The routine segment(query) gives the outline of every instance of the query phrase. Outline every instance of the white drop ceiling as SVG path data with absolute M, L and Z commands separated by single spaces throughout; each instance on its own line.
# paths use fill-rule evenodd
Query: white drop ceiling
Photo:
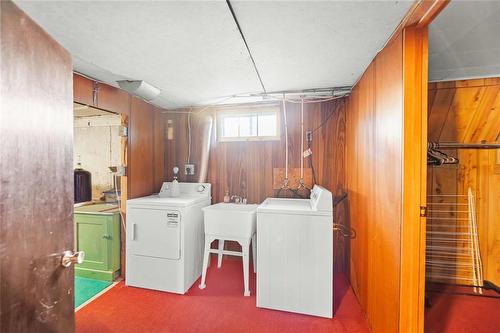
M 75 70 L 91 77 L 116 86 L 116 80 L 129 79 L 144 80 L 161 89 L 163 93 L 152 102 L 160 107 L 173 108 L 201 105 L 232 95 L 264 92 L 237 26 L 225 1 L 199 1 L 123 2 L 107 1 L 91 2 L 83 1 L 75 2 L 15 1 L 19 6 L 72 54 Z M 412 5 L 412 1 L 266 1 L 230 1 L 256 64 L 266 91 L 347 86 L 353 85 L 383 45 Z
M 500 1 L 451 1 L 430 25 L 429 30 L 429 81 L 441 81 L 476 78 L 500 76 Z

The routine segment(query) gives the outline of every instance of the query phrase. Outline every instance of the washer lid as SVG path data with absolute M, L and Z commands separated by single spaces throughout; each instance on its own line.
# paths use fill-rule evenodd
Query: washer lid
M 210 197 L 191 195 L 182 195 L 178 197 L 160 197 L 158 194 L 154 195 L 127 200 L 127 206 L 158 206 L 179 207 L 183 207 L 190 206 L 195 204 L 206 200 L 210 200 Z
M 311 205 L 311 201 L 308 199 L 294 199 L 272 198 L 267 198 L 257 209 L 258 213 L 285 214 L 305 215 L 326 216 L 332 216 L 332 210 L 325 210 L 323 211 L 314 209 Z

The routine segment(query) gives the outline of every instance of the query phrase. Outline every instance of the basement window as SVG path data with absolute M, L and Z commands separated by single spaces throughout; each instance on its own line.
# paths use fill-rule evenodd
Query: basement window
M 218 138 L 220 142 L 243 141 L 267 141 L 280 139 L 280 109 L 277 107 L 266 107 L 266 108 L 235 110 L 225 110 L 217 113 L 218 134 Z

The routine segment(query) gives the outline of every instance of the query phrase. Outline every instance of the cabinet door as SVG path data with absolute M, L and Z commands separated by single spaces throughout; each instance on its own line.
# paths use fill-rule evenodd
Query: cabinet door
M 85 251 L 85 258 L 84 262 L 79 266 L 83 268 L 102 270 L 109 270 L 109 238 L 107 218 L 106 216 L 99 216 L 85 215 L 75 215 L 76 222 L 77 246 L 78 251 Z

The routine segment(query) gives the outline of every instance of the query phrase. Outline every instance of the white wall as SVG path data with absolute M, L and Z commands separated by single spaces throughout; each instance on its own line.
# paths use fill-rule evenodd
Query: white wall
M 121 120 L 119 115 L 111 114 L 106 115 L 87 117 L 75 117 L 74 126 L 74 166 L 76 167 L 79 154 L 83 169 L 92 173 L 92 185 L 93 199 L 99 199 L 102 191 L 109 189 L 113 187 L 113 177 L 107 166 L 119 166 L 121 159 L 119 129 Z

